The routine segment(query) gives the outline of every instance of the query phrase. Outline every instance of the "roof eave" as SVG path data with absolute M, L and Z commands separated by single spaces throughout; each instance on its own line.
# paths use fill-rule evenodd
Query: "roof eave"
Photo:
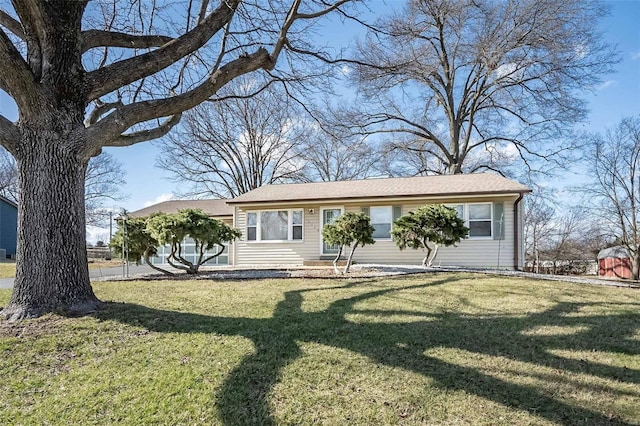
M 230 205 L 246 205 L 264 203 L 264 204 L 291 203 L 299 202 L 304 203 L 324 201 L 333 201 L 383 199 L 411 198 L 414 199 L 418 198 L 459 197 L 480 196 L 503 195 L 512 195 L 516 196 L 522 194 L 531 193 L 532 189 L 523 189 L 521 190 L 487 191 L 479 192 L 436 193 L 428 194 L 389 195 L 365 196 L 331 197 L 325 197 L 285 199 L 263 199 L 243 201 L 230 200 L 226 203 Z
M 1 195 L 0 196 L 0 200 L 1 200 L 10 205 L 13 207 L 18 208 L 18 204 L 15 202 Z

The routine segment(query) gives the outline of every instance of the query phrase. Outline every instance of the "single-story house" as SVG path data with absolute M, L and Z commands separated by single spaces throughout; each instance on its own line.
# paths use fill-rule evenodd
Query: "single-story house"
M 186 208 L 201 208 L 213 216 L 232 221 L 233 226 L 242 230 L 243 237 L 233 244 L 225 261 L 232 265 L 303 265 L 334 258 L 337 248 L 323 243 L 321 236 L 322 227 L 348 211 L 365 212 L 371 217 L 376 244 L 356 249 L 354 261 L 361 263 L 419 264 L 424 254 L 420 251 L 408 249 L 401 252 L 390 238 L 390 231 L 396 218 L 427 204 L 441 203 L 456 208 L 470 230 L 470 236 L 455 247 L 441 247 L 434 265 L 489 268 L 521 269 L 523 264 L 523 230 L 521 200 L 530 189 L 516 182 L 497 175 L 485 173 L 479 174 L 369 179 L 348 181 L 266 185 L 229 200 L 169 201 L 135 212 L 131 216 L 145 216 L 155 211 L 175 211 Z
M 491 174 L 469 174 L 418 177 L 371 179 L 348 181 L 269 185 L 261 187 L 228 201 L 234 209 L 234 226 L 243 230 L 243 238 L 234 244 L 232 256 L 235 265 L 270 264 L 302 265 L 306 262 L 334 258 L 337 248 L 324 244 L 321 237 L 322 227 L 347 211 L 363 211 L 371 217 L 376 244 L 356 249 L 354 261 L 362 263 L 419 264 L 424 254 L 415 250 L 400 251 L 390 237 L 390 230 L 395 219 L 426 204 L 441 203 L 456 208 L 470 230 L 470 235 L 456 247 L 441 248 L 434 264 L 474 267 L 520 268 L 523 262 L 522 243 L 522 213 L 519 205 L 524 194 L 530 192 L 529 188 L 506 178 Z
M 613 247 L 605 248 L 599 252 L 597 257 L 598 261 L 598 275 L 604 277 L 615 278 L 632 279 L 632 274 L 631 257 L 628 250 L 622 246 L 615 246 Z
M 11 258 L 15 258 L 17 246 L 17 233 L 18 207 L 16 203 L 4 197 L 0 196 L 0 259 Z

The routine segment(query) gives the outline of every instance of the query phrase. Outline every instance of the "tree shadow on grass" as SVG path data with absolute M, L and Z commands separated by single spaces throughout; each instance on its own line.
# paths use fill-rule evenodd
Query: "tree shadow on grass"
M 638 311 L 617 315 L 573 315 L 590 304 L 559 302 L 551 309 L 521 317 L 502 315 L 485 316 L 452 312 L 443 313 L 372 310 L 359 310 L 354 306 L 359 302 L 404 290 L 414 290 L 450 283 L 458 278 L 447 278 L 430 283 L 400 286 L 364 292 L 352 297 L 335 301 L 325 310 L 318 312 L 302 311 L 303 295 L 314 292 L 358 287 L 363 282 L 355 282 L 341 286 L 287 291 L 284 300 L 278 303 L 271 318 L 234 318 L 158 310 L 131 304 L 112 304 L 96 315 L 99 319 L 127 322 L 158 332 L 212 333 L 246 337 L 254 343 L 256 352 L 245 357 L 227 377 L 217 397 L 221 419 L 226 424 L 274 424 L 268 398 L 269 393 L 278 382 L 285 367 L 302 355 L 297 342 L 311 342 L 348 350 L 366 356 L 383 365 L 405 369 L 433 379 L 438 387 L 451 391 L 462 391 L 563 424 L 627 424 L 622 420 L 555 398 L 539 387 L 509 382 L 483 372 L 478 369 L 452 363 L 424 353 L 433 348 L 449 348 L 489 356 L 500 357 L 574 373 L 582 373 L 617 381 L 640 384 L 640 375 L 638 371 L 581 359 L 571 359 L 554 355 L 551 350 L 588 351 L 603 351 L 640 355 L 639 343 L 632 338 L 640 319 Z M 380 317 L 392 314 L 424 315 L 425 320 L 407 323 L 353 322 L 346 319 L 346 315 L 355 313 Z M 528 330 L 549 326 L 575 327 L 578 331 L 569 336 L 527 334 Z M 619 335 L 613 336 L 610 331 L 611 321 L 615 321 Z

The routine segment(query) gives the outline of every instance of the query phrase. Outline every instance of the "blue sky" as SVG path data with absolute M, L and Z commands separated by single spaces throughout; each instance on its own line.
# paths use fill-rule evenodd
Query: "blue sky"
M 613 127 L 624 117 L 640 115 L 640 0 L 611 0 L 606 2 L 611 6 L 611 14 L 602 20 L 601 25 L 607 41 L 617 46 L 621 56 L 621 62 L 615 66 L 616 72 L 603 76 L 603 83 L 591 94 L 586 97 L 590 105 L 589 120 L 580 127 L 588 132 L 600 132 L 607 128 Z M 577 169 L 567 173 L 572 184 L 579 184 L 585 177 L 585 170 Z M 552 186 L 555 182 L 549 182 Z
M 623 59 L 616 67 L 617 72 L 603 77 L 603 84 L 587 96 L 591 110 L 588 121 L 580 127 L 586 131 L 595 132 L 615 125 L 623 117 L 640 114 L 640 0 L 611 0 L 606 3 L 611 4 L 611 15 L 603 19 L 601 23 L 607 41 L 616 45 Z M 144 143 L 126 148 L 108 148 L 104 150 L 111 153 L 124 165 L 126 183 L 122 192 L 128 195 L 127 199 L 114 206 L 132 211 L 162 200 L 170 198 L 171 194 L 178 189 L 178 184 L 168 180 L 168 175 L 154 165 L 159 151 L 155 143 Z M 4 92 L 0 91 L 0 114 L 12 120 L 18 119 L 14 103 Z M 334 42 L 339 43 L 347 42 L 354 33 L 354 28 L 329 28 L 336 36 Z M 580 182 L 583 171 L 577 170 L 569 173 L 573 182 Z M 394 0 L 387 0 L 377 10 L 392 7 L 396 4 Z

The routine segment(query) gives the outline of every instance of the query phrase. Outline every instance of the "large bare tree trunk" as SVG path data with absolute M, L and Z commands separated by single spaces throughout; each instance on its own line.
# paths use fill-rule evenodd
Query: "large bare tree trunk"
M 165 136 L 179 121 L 182 113 L 206 101 L 234 78 L 259 70 L 273 70 L 280 54 L 295 38 L 287 38 L 288 31 L 297 20 L 314 19 L 334 11 L 350 0 L 340 0 L 332 4 L 319 0 L 304 3 L 304 12 L 299 11 L 302 1 L 280 2 L 268 1 L 269 8 L 237 0 L 226 0 L 210 5 L 208 0 L 202 0 L 197 24 L 180 25 L 172 12 L 165 14 L 152 1 L 148 9 L 154 20 L 168 19 L 169 25 L 154 26 L 142 16 L 130 33 L 109 30 L 130 21 L 126 7 L 114 7 L 112 23 L 95 21 L 101 7 L 97 4 L 83 23 L 83 16 L 89 0 L 17 0 L 0 6 L 0 89 L 10 95 L 18 106 L 19 118 L 15 123 L 0 114 L 0 144 L 14 155 L 18 164 L 20 194 L 17 274 L 12 300 L 0 315 L 14 320 L 56 311 L 83 313 L 96 309 L 100 303 L 90 287 L 85 245 L 84 188 L 88 161 L 106 146 L 129 146 Z M 183 80 L 182 73 L 192 55 L 201 55 L 208 69 L 199 66 L 192 79 Z M 106 52 L 101 63 L 97 64 L 97 54 L 86 54 L 86 69 L 83 55 L 95 48 Z M 178 82 L 170 90 L 160 82 Z M 166 30 L 166 34 L 157 34 L 158 30 Z
M 21 201 L 18 214 L 18 230 L 17 267 L 14 291 L 9 304 L 1 314 L 12 320 L 39 316 L 50 311 L 61 311 L 73 314 L 82 314 L 96 309 L 100 303 L 92 291 L 89 278 L 85 241 L 84 184 L 87 161 L 79 159 L 76 153 L 81 141 L 75 140 L 70 129 L 74 125 L 68 119 L 66 123 L 49 123 L 49 128 L 62 128 L 63 132 L 55 134 L 37 129 L 23 128 L 23 146 L 17 156 Z

